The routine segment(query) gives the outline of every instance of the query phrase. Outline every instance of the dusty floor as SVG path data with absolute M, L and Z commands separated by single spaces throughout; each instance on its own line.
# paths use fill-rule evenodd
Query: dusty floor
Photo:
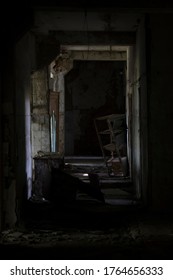
M 90 201 L 82 205 L 74 205 L 53 209 L 49 206 L 41 205 L 30 205 L 30 214 L 21 225 L 12 230 L 8 230 L 1 233 L 0 238 L 0 245 L 1 259 L 96 259 L 173 259 L 173 220 L 171 216 L 145 213 L 142 209 L 135 206 L 112 206 L 106 205 L 104 206 L 99 203 L 94 203 Z
M 7 259 L 90 259 L 123 259 L 173 259 L 173 214 L 163 214 L 147 212 L 134 198 L 133 189 L 129 178 L 111 178 L 107 176 L 102 166 L 89 165 L 83 169 L 80 162 L 79 166 L 68 166 L 70 172 L 85 181 L 89 180 L 82 174 L 92 170 L 100 175 L 101 189 L 105 196 L 105 203 L 100 202 L 82 193 L 78 193 L 76 201 L 69 203 L 58 201 L 57 205 L 45 200 L 32 198 L 31 200 L 26 201 L 23 212 L 23 216 L 15 229 L 3 231 L 0 235 L 0 259 Z

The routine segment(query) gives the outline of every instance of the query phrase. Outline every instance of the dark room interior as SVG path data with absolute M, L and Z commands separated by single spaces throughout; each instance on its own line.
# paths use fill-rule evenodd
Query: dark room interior
M 173 8 L 171 3 L 159 1 L 106 1 L 55 1 L 28 1 L 13 3 L 10 9 L 6 3 L 1 10 L 1 28 L 2 34 L 0 96 L 0 243 L 1 259 L 173 259 L 173 168 L 172 159 L 173 153 L 171 128 L 173 115 L 172 110 L 173 99 L 172 86 L 173 36 L 171 31 L 173 27 Z M 2 15 L 8 13 L 9 22 L 4 25 Z

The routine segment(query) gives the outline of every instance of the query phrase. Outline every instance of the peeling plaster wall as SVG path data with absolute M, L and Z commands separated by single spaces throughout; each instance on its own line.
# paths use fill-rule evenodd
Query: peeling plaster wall
M 64 136 L 65 130 L 64 120 L 65 112 L 65 84 L 64 82 L 65 76 L 71 69 L 73 65 L 73 61 L 69 55 L 66 51 L 64 53 L 59 56 L 55 57 L 57 58 L 51 63 L 52 70 L 51 68 L 52 78 L 49 79 L 49 89 L 54 92 L 58 92 L 59 98 L 59 104 L 58 108 L 59 112 L 58 115 L 59 119 L 57 120 L 58 126 L 58 151 L 57 151 L 62 157 L 64 154 L 64 149 L 65 143 L 64 145 L 65 134 Z
M 173 27 L 173 18 L 172 14 L 151 14 L 149 24 L 150 32 L 151 66 L 150 74 L 151 86 L 149 96 L 149 132 L 150 148 L 149 152 L 150 159 L 149 163 L 150 177 L 150 189 L 152 200 L 152 208 L 159 210 L 164 211 L 173 209 L 173 185 L 172 181 L 173 167 L 172 161 L 173 155 L 173 142 L 172 129 L 173 113 L 172 109 L 173 99 L 173 39 L 172 33 L 167 31 Z
M 70 57 L 71 59 L 80 60 L 100 60 L 109 61 L 111 60 L 116 61 L 114 60 L 121 61 L 126 61 L 127 57 L 126 56 L 126 52 L 124 51 L 113 51 L 111 47 L 112 46 L 108 46 L 109 50 L 107 51 L 95 51 L 88 49 L 88 51 L 71 51 L 70 53 Z
M 125 78 L 124 74 L 126 62 L 120 61 L 113 62 L 113 61 L 87 61 L 74 61 L 74 68 L 66 75 L 65 110 L 66 119 L 65 122 L 65 139 L 66 143 L 65 150 L 66 155 L 102 155 L 101 152 L 94 125 L 94 117 L 102 116 L 114 113 L 125 113 Z
M 47 75 L 47 71 L 46 66 L 44 69 L 40 70 L 37 71 L 32 74 L 32 99 L 31 103 L 32 111 L 32 123 L 31 127 L 32 135 L 32 157 L 36 156 L 37 152 L 40 151 L 46 152 L 50 152 L 50 143 L 49 122 L 50 118 L 49 117 L 49 113 L 48 109 L 49 103 L 48 99 L 49 97 L 47 79 L 48 79 Z

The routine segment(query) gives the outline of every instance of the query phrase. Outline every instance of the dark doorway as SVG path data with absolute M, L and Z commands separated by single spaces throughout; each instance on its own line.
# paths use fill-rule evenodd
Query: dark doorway
M 101 152 L 98 141 L 94 125 L 94 119 L 97 117 L 112 114 L 121 114 L 125 113 L 125 105 L 126 83 L 125 75 L 126 61 L 82 61 L 76 60 L 74 62 L 73 69 L 65 76 L 65 155 L 68 156 L 72 155 L 79 156 L 101 156 Z

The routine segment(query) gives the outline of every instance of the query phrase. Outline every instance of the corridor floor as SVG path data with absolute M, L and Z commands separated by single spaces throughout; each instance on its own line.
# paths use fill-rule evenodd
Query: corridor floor
M 154 259 L 173 259 L 173 221 L 172 216 L 147 213 L 136 206 L 128 205 L 119 206 L 105 205 L 91 201 L 86 201 L 85 203 L 58 207 L 55 208 L 50 205 L 30 203 L 27 207 L 29 211 L 22 223 L 12 230 L 3 231 L 0 236 L 0 249 L 1 259 L 90 259 Z

